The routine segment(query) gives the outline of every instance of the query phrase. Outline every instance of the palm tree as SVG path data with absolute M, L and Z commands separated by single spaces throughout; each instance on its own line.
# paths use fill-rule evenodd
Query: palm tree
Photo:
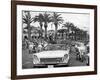
M 57 14 L 55 11 L 52 16 L 52 21 L 55 26 L 55 41 L 56 39 L 57 33 L 58 25 L 62 24 L 63 20 L 61 16 L 60 18 L 61 14 Z
M 81 33 L 79 28 L 77 27 L 75 31 L 76 38 L 75 36 L 76 39 L 74 40 L 79 40 L 81 36 L 80 35 Z
M 45 30 L 45 38 L 47 38 L 47 31 L 48 23 L 52 22 L 51 21 L 51 17 L 49 13 L 48 15 L 46 11 L 43 15 L 44 26 Z
M 73 29 L 74 25 L 74 24 L 70 22 L 66 22 L 65 25 L 64 23 L 62 27 L 66 27 L 67 28 L 69 32 Z
M 24 13 L 22 17 L 22 21 L 24 25 L 25 23 L 27 25 L 26 29 L 28 30 L 28 38 L 30 42 L 31 36 L 31 26 L 30 25 L 33 21 L 33 17 L 32 19 L 31 15 L 29 11 L 24 11 Z
M 64 39 L 64 35 L 66 34 L 67 33 L 67 29 L 60 29 L 56 31 L 61 34 L 61 38 Z M 64 33 L 65 33 L 65 34 L 64 34 Z
M 66 22 L 65 25 L 64 23 L 62 27 L 64 27 L 68 29 L 68 37 L 70 37 L 70 32 L 74 32 L 73 31 L 75 27 L 74 24 L 70 22 Z
M 34 21 L 35 22 L 39 22 L 40 28 L 42 32 L 43 20 L 43 15 L 41 13 L 37 16 L 35 16 Z

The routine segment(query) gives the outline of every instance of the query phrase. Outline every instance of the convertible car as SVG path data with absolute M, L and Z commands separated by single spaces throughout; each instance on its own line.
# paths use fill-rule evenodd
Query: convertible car
M 33 54 L 33 67 L 46 67 L 51 66 L 55 67 L 64 66 L 68 66 L 69 58 L 69 49 L 66 49 L 62 48 L 64 49 L 59 48 L 63 46 L 62 45 L 50 46 L 50 45 L 46 47 L 46 50 Z M 52 47 L 52 51 L 51 49 Z M 55 47 L 57 48 L 54 48 Z

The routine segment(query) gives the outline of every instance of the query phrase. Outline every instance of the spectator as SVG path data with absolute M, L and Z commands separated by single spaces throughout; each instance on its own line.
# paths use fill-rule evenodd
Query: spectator
M 76 57 L 77 60 L 80 60 L 80 53 L 77 45 L 75 45 L 75 49 Z
M 86 45 L 85 44 L 81 44 L 81 45 L 82 46 L 78 47 L 80 54 L 80 61 L 82 61 L 82 63 L 85 59 L 85 57 L 84 57 L 86 53 L 87 49 L 86 51 Z
M 37 48 L 38 48 L 38 51 L 42 51 L 43 47 L 42 48 L 42 43 L 40 43 Z
M 34 42 L 29 42 L 29 53 L 32 53 L 34 44 L 32 43 Z

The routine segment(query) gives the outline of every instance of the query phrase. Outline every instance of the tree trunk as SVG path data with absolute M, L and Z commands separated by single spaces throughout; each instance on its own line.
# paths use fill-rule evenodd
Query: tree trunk
M 42 25 L 43 27 L 42 23 L 40 23 L 40 28 L 42 32 Z
M 68 39 L 70 39 L 70 34 L 69 36 L 70 32 L 69 27 L 68 28 Z
M 28 21 L 27 25 L 28 29 L 28 39 L 30 42 L 31 38 L 31 34 L 30 23 L 30 16 L 29 18 L 30 14 L 28 11 Z
M 44 25 L 45 29 L 45 39 L 47 39 L 47 25 L 46 24 Z
M 41 33 L 40 37 L 42 38 L 43 35 L 42 30 L 42 26 L 43 26 L 41 22 L 40 25 Z
M 57 29 L 58 27 L 56 23 L 55 26 L 55 42 L 57 38 Z
M 28 24 L 28 38 L 29 42 L 31 39 L 31 35 L 30 24 Z

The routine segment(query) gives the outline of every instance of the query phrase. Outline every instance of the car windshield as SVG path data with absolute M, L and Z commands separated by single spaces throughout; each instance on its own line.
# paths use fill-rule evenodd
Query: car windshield
M 52 50 L 67 50 L 68 48 L 68 46 L 64 44 L 58 44 L 50 45 L 50 44 L 45 47 L 45 51 Z

